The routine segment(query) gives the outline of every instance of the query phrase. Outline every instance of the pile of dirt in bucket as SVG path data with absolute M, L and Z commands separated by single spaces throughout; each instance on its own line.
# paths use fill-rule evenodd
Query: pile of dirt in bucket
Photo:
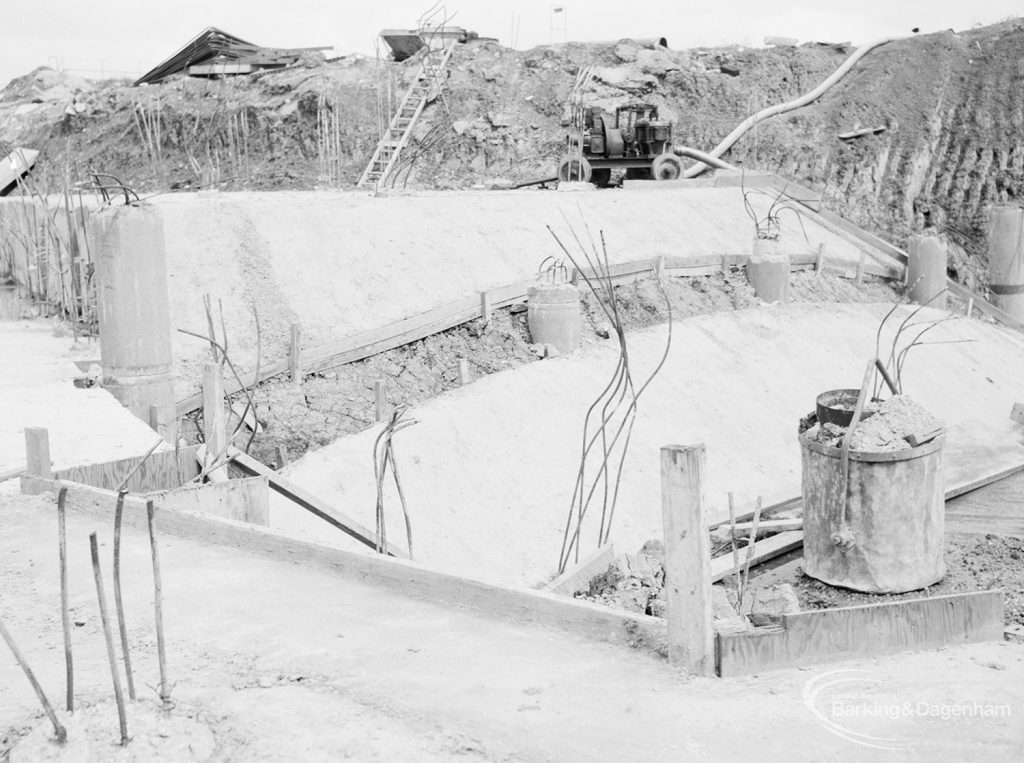
M 942 427 L 942 422 L 906 395 L 896 395 L 881 403 L 868 403 L 851 439 L 850 448 L 855 451 L 870 452 L 881 452 L 906 450 L 912 447 L 907 438 L 915 434 L 920 435 L 932 432 Z M 813 414 L 801 423 L 801 435 L 809 440 L 831 447 L 840 448 L 848 428 L 831 423 L 819 423 Z

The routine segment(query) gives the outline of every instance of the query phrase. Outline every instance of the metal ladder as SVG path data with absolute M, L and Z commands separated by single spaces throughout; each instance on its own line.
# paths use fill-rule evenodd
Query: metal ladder
M 410 139 L 414 125 L 428 102 L 440 95 L 443 85 L 443 74 L 456 44 L 454 40 L 444 47 L 427 50 L 412 85 L 406 93 L 359 181 L 357 187 L 373 186 L 379 187 L 395 167 L 400 153 Z

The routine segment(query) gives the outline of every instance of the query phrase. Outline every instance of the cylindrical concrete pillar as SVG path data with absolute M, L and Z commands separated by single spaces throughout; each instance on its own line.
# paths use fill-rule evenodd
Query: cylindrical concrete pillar
M 908 295 L 911 302 L 921 305 L 927 303 L 931 306 L 945 309 L 947 299 L 940 294 L 946 290 L 947 276 L 947 249 L 944 242 L 935 235 L 914 234 L 908 238 L 907 284 L 909 291 Z
M 789 300 L 790 259 L 779 239 L 762 239 L 755 236 L 750 259 L 745 266 L 746 276 L 758 299 L 768 303 L 777 302 L 784 304 Z
M 1020 206 L 994 206 L 990 212 L 989 227 L 988 269 L 987 274 L 989 289 L 996 305 L 1019 320 L 1024 320 L 1024 210 Z
M 563 354 L 570 353 L 578 347 L 581 341 L 582 317 L 580 306 L 580 295 L 576 286 L 570 283 L 555 284 L 539 283 L 528 288 L 528 325 L 533 343 L 550 344 Z
M 154 208 L 141 205 L 108 207 L 93 213 L 87 221 L 87 231 L 94 264 L 99 313 L 99 323 L 103 384 L 122 404 L 147 423 L 151 420 L 151 406 L 174 412 L 170 313 L 165 249 L 161 216 Z

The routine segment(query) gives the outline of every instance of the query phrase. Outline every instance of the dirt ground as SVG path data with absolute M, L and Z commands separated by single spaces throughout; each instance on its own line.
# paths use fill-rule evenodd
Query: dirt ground
M 327 573 L 195 541 L 161 537 L 164 606 L 173 709 L 162 716 L 155 711 L 156 666 L 148 544 L 143 533 L 124 530 L 124 599 L 139 701 L 129 708 L 129 754 L 172 749 L 176 760 L 257 761 L 337 759 L 534 761 L 614 759 L 679 760 L 863 760 L 873 742 L 893 749 L 885 754 L 894 760 L 975 758 L 979 753 L 994 761 L 1020 759 L 1024 737 L 1018 718 L 1024 710 L 1024 646 L 1005 643 L 982 644 L 733 679 L 685 679 L 651 653 L 584 641 L 550 629 L 485 619 L 464 609 L 432 606 Z M 4 584 L 0 614 L 55 705 L 63 705 L 64 666 L 58 607 L 56 529 L 52 496 L 22 497 L 0 488 L 0 576 Z M 116 745 L 118 733 L 85 536 L 98 529 L 108 597 L 110 589 L 110 529 L 106 520 L 73 513 L 69 518 L 70 597 L 76 682 L 76 714 L 69 722 L 69 758 L 128 760 Z M 63 760 L 45 737 L 46 722 L 31 689 L 9 654 L 0 651 L 0 760 Z M 837 690 L 820 684 L 852 676 L 873 713 L 854 718 L 836 716 L 832 701 Z M 1001 709 L 999 717 L 951 717 L 958 707 L 972 704 Z M 882 714 L 896 699 L 910 708 L 908 713 Z M 743 718 L 745 733 L 736 735 L 734 718 Z
M 1024 539 L 990 535 L 982 537 L 960 536 L 947 536 L 945 552 L 946 574 L 942 580 L 925 590 L 893 595 L 866 594 L 833 587 L 798 572 L 793 578 L 802 609 L 816 609 L 903 600 L 923 596 L 932 596 L 998 588 L 1005 591 L 1005 619 L 1007 624 L 1024 625 Z
M 960 281 L 984 283 L 986 214 L 989 205 L 1017 201 L 1024 191 L 1024 163 L 1016 105 L 1004 95 L 1019 85 L 1024 22 L 1018 17 L 970 30 L 930 29 L 875 49 L 813 105 L 767 120 L 741 138 L 723 157 L 737 166 L 776 172 L 821 190 L 828 206 L 896 244 L 928 222 L 961 246 L 951 266 Z M 0 124 L 7 140 L 43 150 L 36 176 L 43 189 L 54 190 L 66 165 L 83 179 L 88 165 L 119 176 L 136 189 L 166 193 L 214 183 L 223 190 L 257 189 L 272 190 L 353 187 L 379 139 L 375 92 L 403 93 L 419 63 L 385 64 L 351 55 L 329 62 L 310 60 L 285 70 L 216 81 L 177 77 L 141 91 L 121 83 L 94 83 L 44 67 L 11 82 L 0 94 Z M 515 52 L 489 40 L 457 47 L 448 76 L 445 102 L 428 105 L 394 181 L 398 188 L 466 188 L 551 177 L 564 148 L 566 102 L 580 69 L 594 66 L 594 76 L 583 95 L 587 103 L 610 109 L 638 100 L 659 106 L 661 117 L 673 123 L 673 142 L 708 151 L 745 118 L 764 107 L 789 101 L 814 89 L 854 51 L 847 42 L 811 42 L 795 47 L 649 50 L 627 41 L 546 46 Z M 862 128 L 880 129 L 848 142 L 836 136 Z M 156 136 L 148 132 L 139 114 L 161 127 Z M 337 142 L 326 140 L 323 126 L 337 127 Z
M 364 430 L 375 423 L 374 381 L 385 379 L 389 405 L 415 406 L 459 386 L 459 360 L 468 361 L 471 380 L 539 360 L 541 348 L 532 345 L 525 310 L 498 309 L 489 325 L 478 320 L 379 355 L 305 378 L 301 390 L 281 376 L 260 385 L 254 392 L 258 418 L 266 429 L 254 438 L 250 453 L 266 463 L 282 466 L 281 447 L 287 462 L 343 436 Z M 666 279 L 663 294 L 652 277 L 614 288 L 624 326 L 629 330 L 655 325 L 667 321 L 666 296 L 674 319 L 753 307 L 759 303 L 741 270 L 718 275 Z M 797 303 L 893 301 L 898 293 L 884 283 L 867 283 L 858 288 L 851 280 L 799 271 L 791 277 L 791 300 Z M 607 323 L 592 294 L 584 290 L 584 345 L 602 342 L 596 331 Z M 180 430 L 189 442 L 200 441 L 202 424 L 201 411 L 182 419 Z M 250 431 L 242 430 L 239 441 L 248 444 Z M 237 394 L 233 401 L 244 406 L 244 394 Z
M 824 609 L 880 603 L 1000 588 L 1004 591 L 1005 621 L 1007 625 L 1024 625 L 1024 538 L 989 535 L 981 537 L 947 535 L 945 549 L 946 574 L 941 581 L 925 589 L 899 594 L 869 594 L 831 586 L 804 574 L 800 566 L 801 555 L 798 550 L 750 570 L 747 601 L 779 584 L 792 585 L 801 610 Z M 660 554 L 650 557 L 640 549 L 629 549 L 630 558 L 627 562 L 620 556 L 614 567 L 595 575 L 588 589 L 579 591 L 577 598 L 642 613 L 660 615 L 663 611 L 662 590 L 664 575 Z M 730 546 L 718 537 L 712 537 L 713 556 L 731 554 Z M 735 591 L 735 579 L 731 576 L 718 586 Z M 740 560 L 744 558 L 746 541 L 739 540 Z M 759 533 L 759 539 L 770 536 Z

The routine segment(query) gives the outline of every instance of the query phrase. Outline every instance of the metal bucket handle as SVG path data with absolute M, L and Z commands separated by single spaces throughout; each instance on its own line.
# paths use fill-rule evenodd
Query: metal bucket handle
M 567 283 L 569 280 L 569 274 L 568 269 L 563 260 L 548 255 L 542 262 L 538 270 L 538 275 L 537 279 L 538 283 L 548 281 L 553 285 L 561 283 Z
M 851 422 L 843 438 L 842 444 L 840 448 L 842 504 L 838 529 L 830 535 L 832 543 L 844 552 L 849 551 L 856 544 L 856 540 L 849 528 L 849 452 L 853 434 L 862 416 L 872 382 L 876 364 L 876 358 L 868 362 Z

